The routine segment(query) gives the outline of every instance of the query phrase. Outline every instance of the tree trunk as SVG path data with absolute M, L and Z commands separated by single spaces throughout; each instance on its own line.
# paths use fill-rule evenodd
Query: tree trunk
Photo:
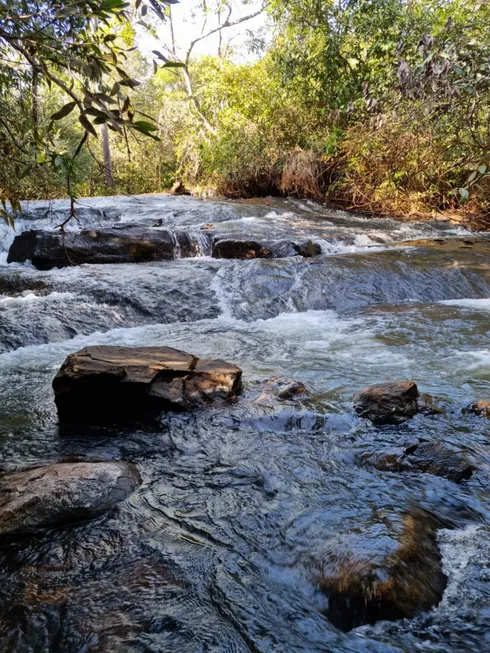
M 39 133 L 39 104 L 38 89 L 39 83 L 37 70 L 34 67 L 32 70 L 32 85 L 31 89 L 32 95 L 32 112 L 33 134 L 34 151 L 36 156 L 38 151 Z
M 113 178 L 112 163 L 108 129 L 107 124 L 103 124 L 101 129 L 103 149 L 104 163 L 104 167 L 107 185 L 113 188 L 115 184 Z

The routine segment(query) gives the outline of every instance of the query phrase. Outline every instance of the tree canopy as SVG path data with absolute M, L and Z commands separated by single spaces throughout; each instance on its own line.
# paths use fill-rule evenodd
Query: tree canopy
M 490 5 L 479 0 L 294 0 L 189 0 L 194 27 L 189 29 L 188 42 L 176 45 L 172 1 L 138 0 L 130 5 L 121 0 L 78 2 L 21 2 L 9 0 L 0 7 L 0 199 L 16 203 L 19 198 L 119 192 L 152 192 L 166 189 L 179 179 L 199 190 L 244 197 L 272 193 L 301 195 L 368 212 L 424 213 L 452 209 L 488 214 L 490 125 Z M 153 65 L 138 49 L 135 28 L 157 33 L 155 20 L 171 27 L 168 41 L 155 46 Z M 233 39 L 237 29 L 248 35 L 249 54 L 238 59 Z M 261 30 L 247 33 L 249 21 L 263 14 Z M 216 39 L 215 47 L 199 53 L 198 46 Z

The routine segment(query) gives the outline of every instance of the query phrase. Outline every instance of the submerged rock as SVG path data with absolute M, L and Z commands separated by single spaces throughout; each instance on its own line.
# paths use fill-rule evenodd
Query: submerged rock
M 311 240 L 304 243 L 299 244 L 289 241 L 259 242 L 254 240 L 225 239 L 218 239 L 214 244 L 212 254 L 213 258 L 234 259 L 277 258 L 283 258 L 296 256 L 309 257 L 321 255 L 321 246 Z
M 380 620 L 394 620 L 412 617 L 437 605 L 441 600 L 447 581 L 441 567 L 441 557 L 436 541 L 436 530 L 440 525 L 434 516 L 421 510 L 412 510 L 406 514 L 384 513 L 358 529 L 338 536 L 329 541 L 315 561 L 313 579 L 318 586 L 328 597 L 327 618 L 337 627 L 345 631 L 366 624 L 372 624 Z
M 489 419 L 490 419 L 490 401 L 481 400 L 473 403 L 466 407 L 463 411 L 466 414 L 472 414 Z
M 471 477 L 475 468 L 460 455 L 439 442 L 431 441 L 413 445 L 400 452 L 387 452 L 369 453 L 363 457 L 363 462 L 372 466 L 381 471 L 399 472 L 408 471 L 417 471 L 443 477 L 458 483 Z
M 354 408 L 360 417 L 368 419 L 377 425 L 390 424 L 399 424 L 409 419 L 419 412 L 419 393 L 416 383 L 409 381 L 400 381 L 379 384 L 368 387 L 355 395 L 353 400 Z
M 171 260 L 175 258 L 175 236 L 166 230 L 153 229 L 140 226 L 130 226 L 123 228 L 115 228 L 85 230 L 78 232 L 68 232 L 64 235 L 58 231 L 33 230 L 24 232 L 15 238 L 8 255 L 8 262 L 24 262 L 30 259 L 35 267 L 42 270 L 86 263 L 99 264 L 131 263 L 162 260 Z
M 195 409 L 234 399 L 241 390 L 241 369 L 224 361 L 201 359 L 181 351 L 165 347 L 129 347 L 95 346 L 85 348 L 66 359 L 53 382 L 56 404 L 60 420 L 65 423 L 99 423 L 155 420 L 164 410 L 179 411 Z
M 49 528 L 73 522 L 87 520 L 100 516 L 128 497 L 139 485 L 141 481 L 137 468 L 133 465 L 125 462 L 86 462 L 82 463 L 61 463 L 6 475 L 0 478 L 0 535 L 12 535 L 32 533 L 40 529 Z
M 45 281 L 39 279 L 33 278 L 26 274 L 21 273 L 17 273 L 13 275 L 9 274 L 10 270 L 4 268 L 6 274 L 0 274 L 0 294 L 11 295 L 17 295 L 29 291 L 44 291 L 50 288 L 49 284 Z

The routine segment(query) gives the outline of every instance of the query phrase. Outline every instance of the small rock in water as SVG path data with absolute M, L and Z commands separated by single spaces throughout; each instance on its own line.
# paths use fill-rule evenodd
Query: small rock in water
M 296 246 L 297 252 L 300 256 L 307 258 L 321 255 L 322 251 L 321 247 L 318 243 L 314 243 L 311 239 L 303 243 Z
M 85 348 L 66 359 L 53 382 L 53 387 L 60 421 L 66 423 L 118 423 L 130 421 L 154 421 L 164 411 L 182 411 L 195 409 L 234 399 L 241 390 L 242 371 L 232 364 L 218 360 L 200 359 L 184 352 L 166 347 L 129 347 L 95 346 Z
M 141 481 L 137 468 L 132 464 L 124 462 L 87 462 L 83 463 L 61 463 L 6 475 L 0 478 L 0 535 L 15 535 L 32 533 L 42 529 L 59 526 L 69 523 L 88 520 L 99 516 L 113 508 L 116 504 L 124 500 L 140 485 Z
M 472 414 L 489 419 L 490 419 L 490 402 L 482 400 L 473 403 L 466 407 L 463 411 L 466 414 Z
M 418 408 L 418 412 L 419 412 L 425 415 L 437 415 L 442 414 L 446 411 L 440 404 L 438 400 L 431 396 L 425 393 L 421 393 L 417 401 Z
M 363 462 L 372 466 L 381 471 L 399 472 L 408 471 L 417 471 L 443 477 L 458 483 L 471 477 L 474 469 L 464 458 L 441 443 L 433 441 L 431 442 L 422 442 L 409 447 L 401 452 L 386 452 L 370 453 L 363 456 Z
M 360 417 L 368 419 L 377 425 L 392 424 L 399 424 L 409 419 L 419 412 L 418 398 L 419 392 L 416 383 L 409 381 L 401 381 L 378 384 L 368 387 L 355 395 L 353 400 L 354 408 Z
M 447 581 L 441 567 L 441 557 L 436 541 L 436 530 L 440 525 L 434 516 L 424 511 L 415 509 L 401 515 L 391 511 L 380 514 L 361 528 L 338 536 L 329 541 L 314 562 L 312 573 L 313 580 L 328 598 L 327 618 L 339 629 L 347 631 L 365 624 L 372 624 L 381 620 L 394 620 L 412 617 L 437 605 L 441 600 Z
M 272 258 L 273 254 L 272 250 L 259 242 L 248 240 L 244 241 L 238 240 L 220 240 L 213 245 L 212 258 L 233 259 L 244 259 L 267 258 Z
M 307 395 L 308 391 L 304 384 L 300 382 L 280 377 L 272 377 L 265 382 L 264 388 L 260 396 L 254 402 L 259 403 L 272 399 L 276 399 L 280 401 L 286 401 Z

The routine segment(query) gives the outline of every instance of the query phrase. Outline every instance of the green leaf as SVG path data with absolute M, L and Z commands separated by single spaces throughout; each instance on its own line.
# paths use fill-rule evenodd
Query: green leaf
M 88 119 L 84 114 L 79 115 L 79 120 L 82 125 L 87 132 L 96 137 L 97 137 L 97 133 L 95 129 L 91 123 Z
M 468 180 L 468 184 L 469 183 L 473 182 L 476 178 L 478 173 L 479 172 L 475 171 L 469 176 Z
M 102 11 L 106 11 L 116 9 L 123 9 L 127 7 L 128 3 L 123 0 L 104 0 L 101 4 L 99 8 Z
M 485 173 L 487 170 L 487 166 L 483 164 L 479 166 L 478 170 L 481 175 L 485 174 Z
M 467 188 L 459 188 L 459 193 L 463 201 L 467 201 L 469 197 L 469 192 Z
M 144 121 L 136 121 L 130 124 L 130 126 L 144 133 L 146 133 L 153 132 L 158 130 L 158 126 L 152 123 Z
M 77 103 L 74 101 L 68 103 L 61 108 L 58 112 L 54 113 L 51 117 L 52 120 L 59 120 L 65 117 L 70 114 L 72 110 L 76 107 Z
M 134 88 L 140 85 L 141 83 L 137 80 L 129 78 L 128 78 L 119 81 L 120 86 L 127 86 L 131 88 Z

